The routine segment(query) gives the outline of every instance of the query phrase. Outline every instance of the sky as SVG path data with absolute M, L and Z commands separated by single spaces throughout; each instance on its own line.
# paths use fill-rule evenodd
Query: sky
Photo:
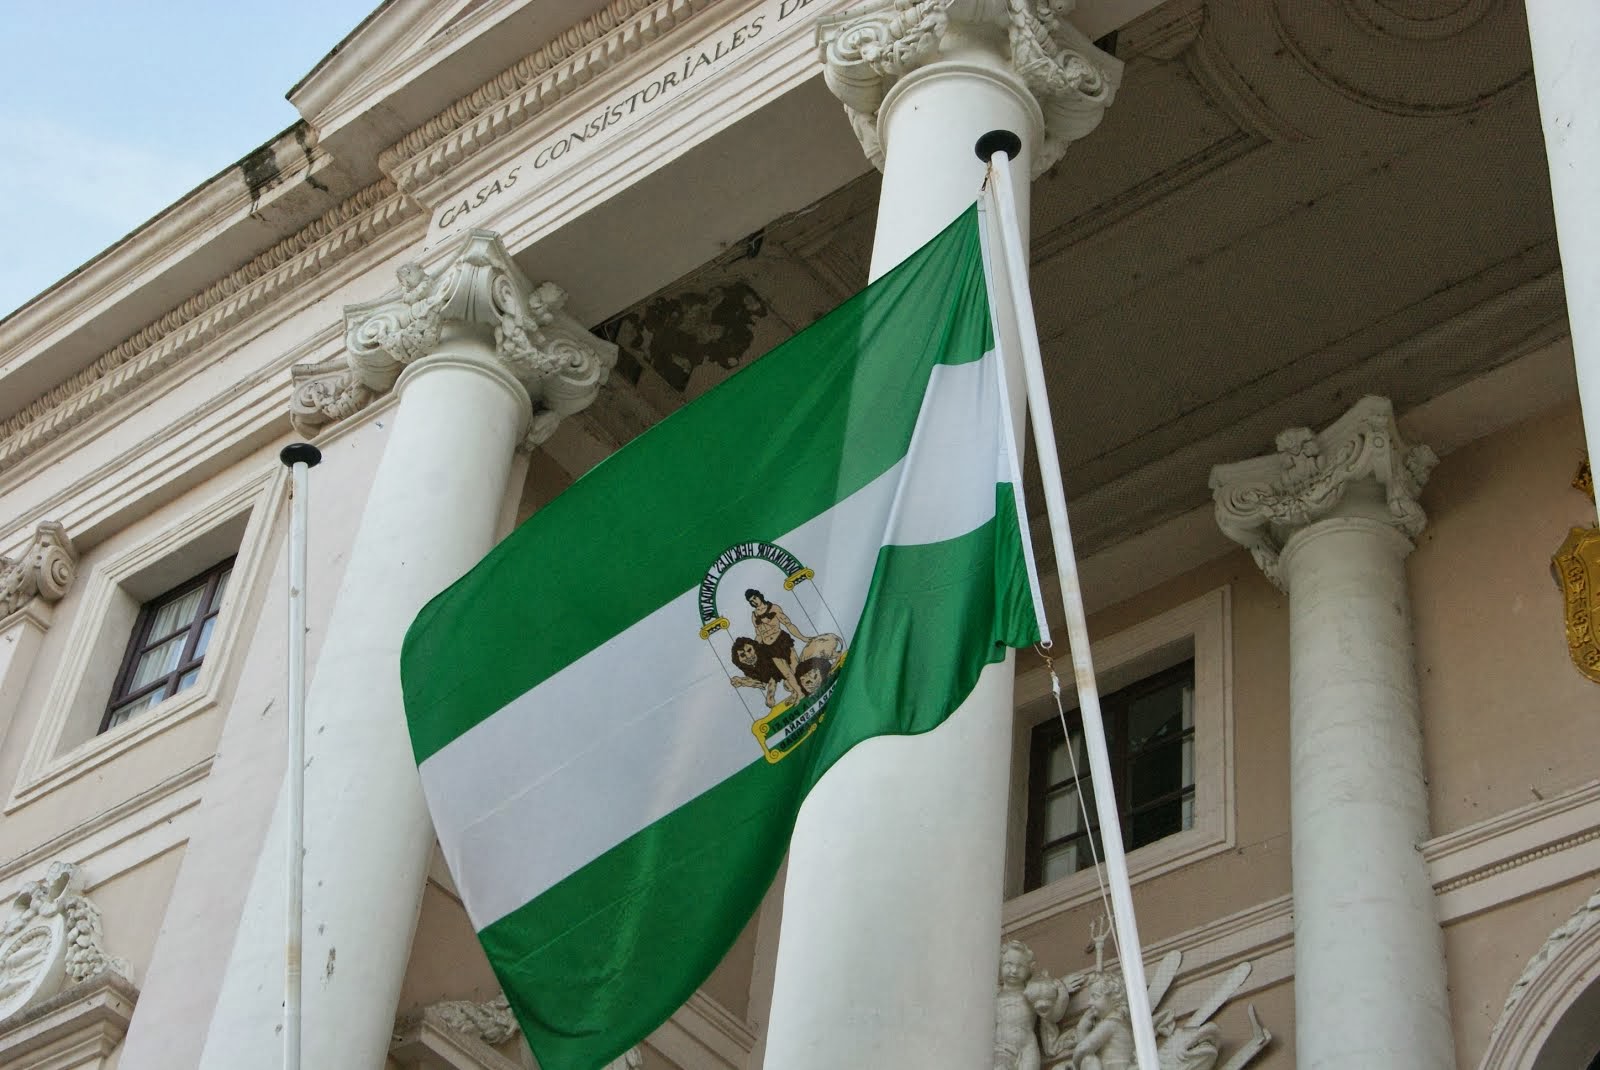
M 298 120 L 284 94 L 377 5 L 380 0 L 275 0 L 271 4 L 217 0 L 0 0 L 0 318 L 6 315 Z

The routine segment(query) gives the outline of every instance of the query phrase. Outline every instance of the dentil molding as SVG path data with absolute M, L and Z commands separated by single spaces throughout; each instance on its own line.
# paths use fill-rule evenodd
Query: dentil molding
M 1277 453 L 1212 468 L 1210 480 L 1218 526 L 1229 538 L 1250 550 L 1258 566 L 1280 590 L 1288 590 L 1278 562 L 1285 542 L 1295 531 L 1334 514 L 1352 487 L 1363 481 L 1376 481 L 1387 507 L 1387 522 L 1413 539 L 1425 526 L 1426 516 L 1417 499 L 1437 459 L 1431 447 L 1406 444 L 1396 426 L 1391 403 L 1386 398 L 1366 396 L 1322 432 L 1293 427 L 1276 436 Z
M 49 602 L 59 601 L 67 592 L 76 576 L 77 555 L 62 524 L 54 522 L 40 523 L 31 541 L 16 561 L 0 555 L 0 619 L 21 609 L 36 598 Z
M 938 58 L 952 25 L 992 27 L 1003 31 L 1009 46 L 1011 67 L 1037 99 L 1045 117 L 1043 142 L 1033 156 L 1032 171 L 1035 178 L 1059 160 L 1069 145 L 1097 127 L 1121 80 L 1123 62 L 1097 48 L 1066 19 L 1076 0 L 869 0 L 865 4 L 818 19 L 817 40 L 826 83 L 843 105 L 866 155 L 881 171 L 885 157 L 877 122 L 881 105 L 895 81 Z
M 491 340 L 496 358 L 526 389 L 535 411 L 523 444 L 528 449 L 545 441 L 564 417 L 581 411 L 593 401 L 616 361 L 616 346 L 592 335 L 564 309 L 568 295 L 553 282 L 532 285 L 514 263 L 493 231 L 468 231 L 455 256 L 434 274 L 411 262 L 398 268 L 398 287 L 374 301 L 345 306 L 346 348 L 342 355 L 320 363 L 295 366 L 290 415 L 296 429 L 309 436 L 324 426 L 354 414 L 391 389 L 406 365 L 438 351 L 448 335 L 459 332 Z

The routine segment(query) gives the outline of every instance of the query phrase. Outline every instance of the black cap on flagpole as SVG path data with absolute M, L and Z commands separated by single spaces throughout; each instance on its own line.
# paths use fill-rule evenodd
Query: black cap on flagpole
M 998 129 L 987 132 L 978 139 L 975 146 L 975 152 L 979 159 L 987 163 L 996 151 L 1004 151 L 1009 159 L 1015 159 L 1021 151 L 1022 145 L 1020 137 L 1010 130 Z
M 322 455 L 316 447 L 308 443 L 300 442 L 290 444 L 282 449 L 280 453 L 280 460 L 287 467 L 292 467 L 296 464 L 303 463 L 310 467 L 314 467 L 320 462 Z

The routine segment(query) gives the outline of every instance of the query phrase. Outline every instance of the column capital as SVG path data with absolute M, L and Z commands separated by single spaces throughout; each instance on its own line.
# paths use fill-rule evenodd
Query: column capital
M 982 38 L 991 37 L 1006 44 L 999 58 L 1020 80 L 1042 109 L 1045 129 L 1032 157 L 1034 178 L 1058 161 L 1070 143 L 1088 134 L 1099 123 L 1120 82 L 1123 62 L 1097 48 L 1065 18 L 1076 0 L 871 0 L 817 21 L 817 43 L 827 85 L 841 101 L 867 157 L 881 170 L 886 159 L 878 122 L 880 108 L 893 85 L 903 77 Z
M 0 619 L 21 609 L 37 598 L 47 602 L 59 601 L 66 593 L 75 578 L 78 558 L 63 525 L 56 522 L 44 522 L 39 524 L 32 539 L 16 560 L 0 556 Z
M 1405 443 L 1396 425 L 1389 399 L 1366 396 L 1320 433 L 1293 427 L 1276 436 L 1277 452 L 1212 468 L 1210 479 L 1218 525 L 1228 537 L 1249 549 L 1264 574 L 1283 591 L 1288 589 L 1280 568 L 1280 555 L 1287 540 L 1297 531 L 1323 519 L 1346 515 L 1381 521 L 1412 539 L 1421 532 L 1427 519 L 1417 499 L 1437 459 L 1430 447 Z
M 564 309 L 568 294 L 554 282 L 531 283 L 512 260 L 494 231 L 468 231 L 454 255 L 432 274 L 413 261 L 397 269 L 398 285 L 380 298 L 344 307 L 346 353 L 327 361 L 294 367 L 290 418 L 297 430 L 309 436 L 326 424 L 351 415 L 393 388 L 403 368 L 460 340 L 488 347 L 497 361 L 527 390 L 534 414 L 523 444 L 528 449 L 546 440 L 563 417 L 580 411 L 593 401 L 616 359 L 616 347 L 590 333 Z

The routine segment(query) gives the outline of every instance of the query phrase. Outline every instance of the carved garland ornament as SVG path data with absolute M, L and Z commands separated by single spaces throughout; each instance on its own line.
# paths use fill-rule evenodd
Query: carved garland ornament
M 1032 174 L 1036 178 L 1061 158 L 1069 144 L 1095 129 L 1113 98 L 1121 78 L 1122 62 L 1097 48 L 1064 17 L 1071 12 L 1074 0 L 870 0 L 866 4 L 818 20 L 818 46 L 826 83 L 840 100 L 868 158 L 881 170 L 884 165 L 884 152 L 877 126 L 879 107 L 895 81 L 937 58 L 951 23 L 990 24 L 1006 32 L 1012 67 L 1039 103 L 1045 119 L 1043 140 L 1032 160 Z
M 547 439 L 562 419 L 590 405 L 616 360 L 616 347 L 593 336 L 563 308 L 568 295 L 552 282 L 531 286 L 491 231 L 470 231 L 456 256 L 434 275 L 412 262 L 398 268 L 398 288 L 376 300 L 345 307 L 346 352 L 333 360 L 294 367 L 290 414 L 295 428 L 305 435 L 354 413 L 391 389 L 406 365 L 437 351 L 448 329 L 476 333 L 493 342 L 496 357 L 526 388 L 535 410 L 523 447 L 532 448 Z
M 0 1023 L 53 996 L 68 985 L 83 982 L 107 970 L 127 977 L 128 965 L 104 952 L 100 910 L 82 893 L 83 877 L 77 866 L 57 861 L 50 866 L 45 877 L 24 887 L 10 902 L 10 913 L 0 925 Z
M 1067 1070 L 1092 1066 L 1102 1070 L 1133 1070 L 1136 1062 L 1126 994 L 1119 974 L 1104 967 L 1104 943 L 1110 931 L 1109 923 L 1092 929 L 1096 951 L 1095 969 L 1063 979 L 1052 978 L 1037 966 L 1033 951 L 1020 941 L 1010 941 L 1001 946 L 993 1070 Z M 1181 1024 L 1174 1010 L 1160 1008 L 1181 965 L 1182 951 L 1172 951 L 1158 964 L 1149 980 L 1149 1004 L 1153 1010 L 1160 1070 L 1214 1070 L 1222 1051 L 1221 1028 L 1210 1020 L 1242 986 L 1252 970 L 1248 962 L 1237 964 Z M 1272 1034 L 1262 1026 L 1253 1005 L 1246 1006 L 1253 1034 L 1230 1058 L 1221 1070 L 1242 1070 L 1272 1041 Z
M 1288 590 L 1278 562 L 1285 541 L 1293 531 L 1331 515 L 1343 500 L 1351 484 L 1371 478 L 1383 488 L 1392 525 L 1411 538 L 1425 527 L 1426 516 L 1417 499 L 1438 458 L 1428 446 L 1405 444 L 1396 426 L 1389 400 L 1368 395 L 1320 434 L 1305 428 L 1292 428 L 1276 436 L 1277 454 L 1213 468 L 1210 480 L 1218 525 L 1227 536 L 1250 550 L 1258 566 L 1280 590 Z
M 45 521 L 39 525 L 32 540 L 16 561 L 0 556 L 0 619 L 19 610 L 36 597 L 48 602 L 60 601 L 70 587 L 76 575 L 77 556 L 62 524 Z

